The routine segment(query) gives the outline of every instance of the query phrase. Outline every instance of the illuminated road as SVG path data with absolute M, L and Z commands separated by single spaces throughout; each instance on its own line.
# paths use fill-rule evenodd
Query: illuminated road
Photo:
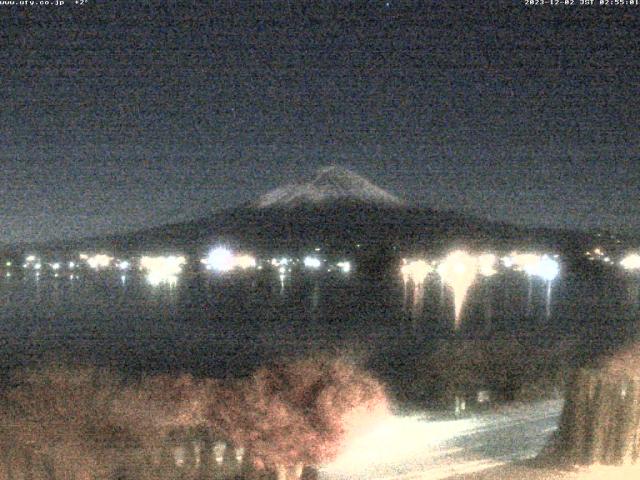
M 525 406 L 515 407 L 500 413 L 488 413 L 458 420 L 430 421 L 421 416 L 395 417 L 369 433 L 351 442 L 348 449 L 336 461 L 320 469 L 320 479 L 327 480 L 365 479 L 370 480 L 397 480 L 442 479 L 456 474 L 469 473 L 535 456 L 543 447 L 557 426 L 562 405 L 561 399 L 534 403 Z

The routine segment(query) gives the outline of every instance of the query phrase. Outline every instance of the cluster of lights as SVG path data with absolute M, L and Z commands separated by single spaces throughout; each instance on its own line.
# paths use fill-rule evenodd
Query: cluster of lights
M 506 266 L 512 266 L 517 270 L 524 271 L 527 275 L 529 279 L 529 288 L 527 300 L 527 313 L 531 313 L 532 303 L 532 295 L 533 289 L 532 278 L 536 277 L 547 283 L 546 294 L 546 315 L 549 319 L 551 312 L 551 287 L 553 280 L 560 274 L 560 266 L 557 260 L 557 254 L 553 258 L 545 254 L 541 255 L 532 253 L 513 253 L 512 255 L 504 258 L 503 261 Z
M 496 274 L 495 266 L 498 258 L 492 254 L 483 254 L 476 256 L 461 250 L 452 252 L 439 262 L 435 262 L 435 266 L 424 260 L 403 261 L 400 271 L 406 288 L 406 284 L 411 281 L 416 289 L 420 289 L 429 275 L 436 271 L 442 282 L 452 290 L 454 298 L 455 325 L 458 329 L 463 304 L 469 289 L 479 274 L 486 277 Z
M 91 256 L 86 254 L 80 254 L 80 259 L 84 260 L 93 270 L 98 270 L 110 267 L 112 262 L 114 258 L 108 255 L 104 254 L 96 254 Z
M 39 277 L 41 272 L 45 269 L 52 272 L 54 277 L 57 278 L 61 276 L 63 272 L 69 272 L 69 279 L 73 280 L 79 277 L 73 272 L 83 264 L 85 264 L 92 269 L 97 271 L 113 267 L 114 265 L 120 270 L 124 272 L 130 268 L 129 262 L 125 260 L 118 260 L 106 254 L 100 254 L 90 255 L 82 252 L 79 256 L 79 261 L 72 260 L 68 261 L 55 260 L 50 262 L 45 262 L 37 256 L 32 254 L 25 257 L 25 261 L 22 266 L 25 269 L 30 269 L 35 271 L 37 277 Z
M 42 261 L 35 255 L 28 255 L 25 259 L 24 268 L 34 270 L 38 276 L 41 270 L 48 269 L 55 273 L 56 278 L 59 272 L 66 271 L 70 272 L 82 265 L 86 265 L 94 271 L 112 270 L 120 271 L 123 283 L 133 264 L 126 260 L 120 260 L 104 253 L 91 254 L 80 253 L 78 262 L 72 261 L 67 262 L 55 261 L 48 263 Z M 235 270 L 262 269 L 255 257 L 247 254 L 240 254 L 223 247 L 218 247 L 211 250 L 205 259 L 200 260 L 207 270 L 219 273 L 229 272 Z M 273 258 L 269 263 L 278 270 L 281 281 L 291 273 L 293 267 L 297 265 L 310 270 L 318 270 L 326 267 L 326 272 L 337 271 L 348 275 L 354 267 L 349 260 L 341 260 L 330 264 L 315 253 L 299 259 L 285 257 Z M 163 271 L 164 267 L 152 266 L 148 263 L 150 258 L 184 258 L 182 257 L 158 257 L 145 256 L 135 261 L 144 270 L 159 272 Z M 163 274 L 150 274 L 149 279 L 154 283 L 164 283 L 160 279 Z M 315 248 L 313 252 L 319 252 L 321 248 Z M 76 276 L 71 274 L 71 278 Z
M 23 268 L 28 269 L 32 268 L 33 269 L 38 270 L 41 268 L 41 264 L 39 258 L 34 255 L 28 255 L 25 259 L 25 263 L 23 264 Z
M 11 277 L 11 271 L 9 270 L 12 266 L 12 262 L 11 261 L 7 261 L 5 262 L 5 266 L 8 270 L 5 272 L 5 276 L 8 278 Z
M 257 263 L 255 257 L 244 254 L 235 254 L 231 251 L 223 247 L 219 247 L 210 251 L 207 257 L 201 261 L 206 267 L 207 270 L 212 270 L 216 272 L 222 273 L 231 271 L 235 269 L 246 269 L 255 268 Z
M 502 261 L 506 268 L 513 268 L 518 271 L 524 271 L 528 276 L 540 278 L 545 281 L 550 282 L 554 280 L 560 273 L 560 267 L 558 261 L 546 254 L 541 255 L 533 253 L 519 253 L 515 252 L 508 256 L 503 257 Z
M 271 262 L 271 265 L 277 268 L 282 267 L 287 267 L 292 264 L 292 260 L 286 257 L 282 257 L 280 258 L 272 258 L 270 264 Z
M 604 250 L 600 247 L 597 247 L 592 250 L 585 252 L 586 257 L 591 261 L 601 261 L 605 263 L 612 263 L 612 260 L 610 256 L 606 254 Z
M 403 310 L 406 304 L 408 290 L 407 288 L 410 281 L 413 286 L 413 311 L 414 315 L 418 315 L 422 308 L 423 296 L 423 285 L 427 277 L 433 271 L 433 267 L 430 264 L 423 260 L 413 260 L 409 261 L 403 259 L 400 271 L 403 279 L 404 291 Z
M 284 289 L 284 284 L 286 277 L 291 271 L 292 259 L 285 257 L 279 258 L 272 258 L 270 263 L 273 267 L 277 269 L 281 289 L 281 293 Z
M 149 256 L 145 256 L 140 259 L 140 268 L 147 272 L 146 280 L 153 286 L 164 284 L 175 285 L 184 265 L 186 262 L 185 256 L 159 256 L 153 257 Z
M 341 261 L 336 264 L 337 267 L 342 273 L 347 274 L 351 272 L 352 268 L 351 262 L 347 261 Z
M 317 257 L 313 256 L 307 256 L 303 259 L 303 263 L 306 268 L 315 270 L 319 269 L 322 265 L 322 261 Z
M 469 289 L 475 281 L 479 273 L 480 267 L 480 256 L 474 256 L 464 251 L 459 250 L 451 253 L 439 264 L 437 271 L 443 283 L 449 286 L 453 292 L 454 297 L 455 329 L 459 327 L 462 308 Z M 486 271 L 487 273 L 494 268 L 491 264 Z
M 34 269 L 36 278 L 40 277 L 40 272 L 42 268 L 42 264 L 40 259 L 35 255 L 31 254 L 31 255 L 26 256 L 25 261 L 22 268 L 29 269 Z
M 404 259 L 400 270 L 405 286 L 410 280 L 415 287 L 422 286 L 428 275 L 433 271 L 433 267 L 427 262 L 423 260 L 414 260 L 408 261 Z
M 479 277 L 490 277 L 497 274 L 498 258 L 495 254 L 489 253 L 474 255 L 462 250 L 457 250 L 450 253 L 443 259 L 432 264 L 424 260 L 403 261 L 400 270 L 405 286 L 410 280 L 416 288 L 421 288 L 429 274 L 436 272 L 444 285 L 448 286 L 452 291 L 454 299 L 455 329 L 459 327 L 462 308 L 469 290 Z M 533 253 L 519 253 L 515 252 L 502 258 L 502 264 L 507 268 L 523 271 L 531 277 L 535 276 L 544 280 L 550 284 L 558 275 L 560 271 L 559 262 L 547 255 L 541 255 Z

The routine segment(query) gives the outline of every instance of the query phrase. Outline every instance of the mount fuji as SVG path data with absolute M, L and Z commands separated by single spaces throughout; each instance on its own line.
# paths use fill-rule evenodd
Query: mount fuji
M 532 245 L 545 245 L 555 249 L 573 248 L 577 236 L 568 232 L 526 228 L 467 215 L 453 210 L 438 210 L 425 206 L 407 203 L 358 174 L 339 166 L 321 168 L 309 183 L 290 184 L 265 193 L 252 202 L 211 213 L 206 217 L 119 234 L 64 243 L 65 248 L 71 249 L 104 247 L 114 251 L 141 252 L 156 250 L 197 252 L 201 254 L 212 245 L 221 243 L 241 247 L 255 252 L 292 251 L 304 251 L 321 244 L 327 251 L 350 252 L 356 247 L 361 254 L 366 249 L 376 257 L 380 256 L 380 249 L 391 248 L 396 251 L 418 247 L 435 251 L 445 250 L 458 243 L 471 247 Z M 580 244 L 575 251 L 583 251 Z
M 290 184 L 275 189 L 261 196 L 256 203 L 257 208 L 293 207 L 306 203 L 315 204 L 324 203 L 330 201 L 337 201 L 360 202 L 385 206 L 399 207 L 405 204 L 397 197 L 375 185 L 363 177 L 343 167 L 337 166 L 329 166 L 319 170 L 316 176 L 311 182 L 300 184 Z

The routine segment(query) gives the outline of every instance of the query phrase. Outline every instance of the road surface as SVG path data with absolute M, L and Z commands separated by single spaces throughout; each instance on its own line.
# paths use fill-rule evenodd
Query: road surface
M 381 424 L 366 434 L 352 440 L 339 458 L 320 469 L 320 480 L 397 480 L 442 479 L 456 474 L 469 473 L 504 464 L 533 457 L 539 453 L 557 427 L 562 405 L 561 399 L 537 402 L 508 409 L 499 413 L 486 413 L 456 420 L 442 420 L 434 421 L 418 415 L 393 418 Z

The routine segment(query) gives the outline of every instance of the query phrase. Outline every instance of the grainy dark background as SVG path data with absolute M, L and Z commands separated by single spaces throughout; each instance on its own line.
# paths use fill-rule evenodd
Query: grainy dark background
M 91 2 L 82 7 L 1 7 L 0 160 L 0 242 L 28 241 L 100 234 L 198 217 L 248 200 L 282 183 L 306 178 L 319 166 L 336 163 L 350 167 L 400 196 L 440 208 L 457 209 L 523 224 L 587 228 L 637 229 L 640 207 L 636 198 L 640 178 L 639 153 L 638 7 L 527 7 L 521 2 L 447 2 L 377 1 L 291 2 Z

